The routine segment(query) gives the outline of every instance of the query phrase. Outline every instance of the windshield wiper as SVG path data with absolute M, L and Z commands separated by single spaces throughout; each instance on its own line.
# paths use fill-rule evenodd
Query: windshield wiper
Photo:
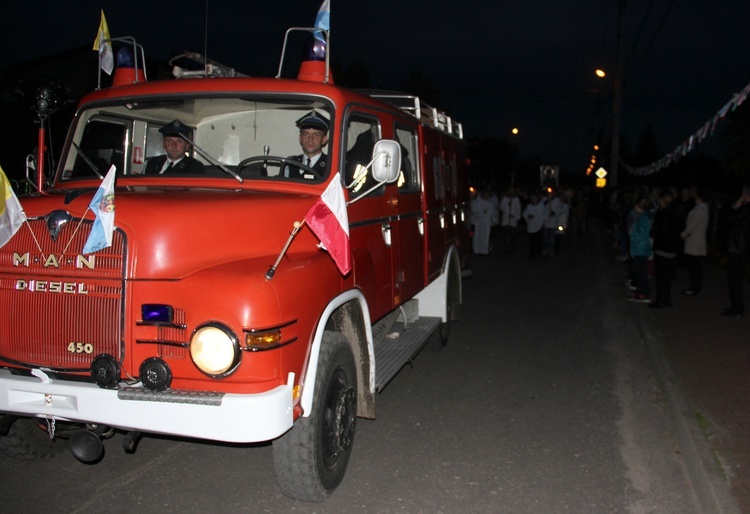
M 228 174 L 232 176 L 236 179 L 241 183 L 245 182 L 238 174 L 228 168 L 220 162 L 207 152 L 197 145 L 188 137 L 183 134 L 180 134 L 180 138 L 181 137 L 193 146 L 194 149 L 213 164 L 221 169 Z
M 80 148 L 74 141 L 72 144 L 86 164 L 91 168 L 98 177 L 98 178 L 102 179 L 104 178 L 98 169 L 98 168 L 94 163 Z

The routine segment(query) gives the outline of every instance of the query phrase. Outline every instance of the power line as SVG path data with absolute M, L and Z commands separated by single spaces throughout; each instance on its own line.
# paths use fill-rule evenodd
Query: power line
M 635 54 L 635 50 L 638 43 L 642 34 L 652 7 L 653 5 L 653 0 L 649 0 L 645 11 L 642 18 L 637 32 L 630 49 L 629 55 L 631 56 Z
M 630 71 L 631 74 L 638 68 L 648 54 L 655 41 L 660 33 L 663 26 L 674 2 L 674 0 L 670 0 L 670 2 L 659 23 L 653 36 L 648 45 L 644 51 L 641 57 L 633 67 Z

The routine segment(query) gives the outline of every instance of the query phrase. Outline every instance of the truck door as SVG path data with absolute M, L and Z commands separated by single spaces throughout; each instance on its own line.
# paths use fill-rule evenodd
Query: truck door
M 397 209 L 398 217 L 392 224 L 393 235 L 399 237 L 399 265 L 395 279 L 394 289 L 397 303 L 404 301 L 418 293 L 425 285 L 426 238 L 424 232 L 425 226 L 423 214 L 419 164 L 419 145 L 417 128 L 398 122 L 395 127 L 395 137 L 401 146 L 401 175 L 396 185 L 397 195 L 390 202 Z
M 427 228 L 427 268 L 428 282 L 434 279 L 441 274 L 446 241 L 446 231 L 447 223 L 451 220 L 446 216 L 445 207 L 446 196 L 445 163 L 440 138 L 435 131 L 427 130 L 422 130 L 422 139 L 421 143 L 424 148 L 422 156 L 422 168 L 423 186 L 425 201 L 425 212 Z
M 344 121 L 342 138 L 343 158 L 343 174 L 348 190 L 349 201 L 363 197 L 348 206 L 348 212 L 352 255 L 354 262 L 354 282 L 364 292 L 371 310 L 370 314 L 373 322 L 392 310 L 394 303 L 394 256 L 398 241 L 391 237 L 391 225 L 395 218 L 393 208 L 388 202 L 392 193 L 386 194 L 386 186 L 381 186 L 371 191 L 375 184 L 370 173 L 363 176 L 360 180 L 353 184 L 357 166 L 366 166 L 371 160 L 374 143 L 381 138 L 382 131 L 380 122 L 376 114 L 359 111 L 350 111 Z

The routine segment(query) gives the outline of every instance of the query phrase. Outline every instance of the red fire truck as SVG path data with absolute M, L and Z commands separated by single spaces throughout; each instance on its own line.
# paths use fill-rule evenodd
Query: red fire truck
M 327 62 L 304 62 L 297 78 L 248 78 L 207 60 L 199 73 L 176 68 L 172 80 L 146 81 L 141 47 L 128 43 L 120 51 L 121 58 L 136 56 L 133 66 L 117 69 L 112 87 L 99 88 L 81 100 L 51 185 L 41 176 L 37 193 L 20 199 L 28 220 L 0 250 L 0 452 L 25 458 L 45 458 L 68 446 L 85 463 L 100 459 L 103 438 L 119 430 L 125 451 L 133 451 L 142 432 L 238 443 L 272 441 L 276 474 L 283 493 L 299 500 L 323 501 L 341 482 L 352 450 L 356 417 L 375 418 L 376 395 L 429 340 L 444 344 L 461 303 L 461 277 L 469 255 L 467 162 L 461 124 L 406 94 L 351 91 L 333 84 Z M 346 200 L 351 270 L 342 272 L 304 219 L 331 186 Z M 201 164 L 185 173 L 148 173 L 149 163 L 165 153 L 163 131 L 177 120 L 188 156 Z M 115 175 L 107 206 L 115 217 L 109 245 L 90 253 L 83 250 L 98 220 L 89 205 L 113 166 Z M 328 127 L 322 166 L 308 167 L 295 156 L 301 153 L 299 121 L 312 114 Z

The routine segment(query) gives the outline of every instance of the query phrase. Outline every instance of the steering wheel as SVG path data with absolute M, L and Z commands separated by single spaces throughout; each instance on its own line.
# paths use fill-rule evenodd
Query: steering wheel
M 320 179 L 321 177 L 320 173 L 315 169 L 295 160 L 277 156 L 265 156 L 260 155 L 256 156 L 252 156 L 244 159 L 237 164 L 237 172 L 240 173 L 242 169 L 256 163 L 266 163 L 271 162 L 279 164 L 282 171 L 285 166 L 290 166 L 310 172 L 316 179 Z

